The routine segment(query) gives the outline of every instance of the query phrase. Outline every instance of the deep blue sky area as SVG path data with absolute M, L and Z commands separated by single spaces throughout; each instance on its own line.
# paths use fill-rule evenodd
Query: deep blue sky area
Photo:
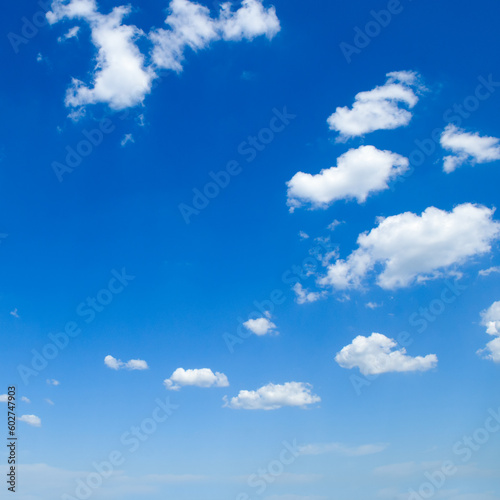
M 46 13 L 35 0 L 6 3 L 0 22 L 0 214 L 0 412 L 7 413 L 8 387 L 16 386 L 18 500 L 80 499 L 141 500 L 413 500 L 427 498 L 458 500 L 499 500 L 499 346 L 477 353 L 500 335 L 499 237 L 500 83 L 498 22 L 500 7 L 495 1 L 370 0 L 348 1 L 249 0 L 229 2 L 242 34 L 229 37 L 218 1 L 201 1 L 203 18 L 218 34 L 193 46 L 187 37 L 201 30 L 190 11 L 176 26 L 165 24 L 165 18 L 195 3 L 187 0 L 130 2 L 130 12 L 109 29 L 112 9 L 126 4 L 116 0 L 55 0 L 45 9 L 60 17 L 33 27 Z M 337 168 L 341 155 L 370 146 L 405 158 L 407 172 L 384 180 L 382 189 L 369 188 L 365 200 L 351 194 L 377 173 L 369 160 L 343 185 Z M 354 109 L 356 94 L 377 88 L 408 93 L 416 99 L 413 106 L 403 99 L 371 97 L 356 125 L 370 128 L 350 135 L 343 120 L 336 130 L 326 122 L 339 106 Z M 159 66 L 151 33 L 161 28 L 173 35 L 164 39 L 180 66 L 175 70 Z M 372 266 L 344 287 L 330 276 L 362 253 Z M 124 98 L 142 71 L 154 73 L 149 87 L 118 110 L 111 100 Z M 397 272 L 411 278 L 401 286 L 382 286 L 392 258 L 404 260 Z M 72 106 L 65 98 L 75 79 L 95 98 Z M 115 451 L 124 459 L 106 475 L 95 468 Z M 227 185 L 200 201 L 215 176 Z M 51 333 L 68 342 L 50 357 Z M 379 104 L 390 119 L 387 127 L 371 115 Z M 401 231 L 381 234 L 383 220 L 401 224 Z M 166 421 L 156 421 L 162 405 L 177 405 Z M 462 163 L 452 173 L 443 171 L 448 154 Z M 284 124 L 254 148 L 251 137 L 264 137 L 275 123 Z M 430 206 L 440 210 L 433 226 L 423 214 Z M 374 333 L 397 341 L 385 352 Z M 79 5 L 91 5 L 91 14 L 71 17 Z M 373 235 L 373 247 L 361 247 L 362 233 Z M 93 296 L 106 302 L 85 315 Z M 72 166 L 68 151 L 86 152 Z M 302 304 L 295 283 L 312 296 Z M 324 203 L 318 192 L 341 192 Z M 402 213 L 414 213 L 413 224 L 403 225 Z M 447 147 L 444 128 L 459 139 Z M 7 471 L 7 452 L 2 449 L 0 471 Z M 97 83 L 105 73 L 109 78 L 101 95 Z M 71 338 L 65 333 L 74 322 L 80 333 Z M 125 40 L 123 29 L 133 26 L 137 34 Z M 253 331 L 249 319 L 257 320 L 266 329 Z M 312 191 L 296 175 L 308 173 Z M 368 351 L 354 352 L 358 337 Z M 443 472 L 447 460 L 453 462 L 453 472 Z M 377 20 L 394 10 L 383 27 Z M 400 71 L 412 81 L 389 76 Z M 2 433 L 7 433 L 7 419 L 1 416 Z M 476 99 L 480 85 L 489 95 Z M 142 439 L 132 438 L 135 429 L 142 429 Z M 346 43 L 356 50 L 345 58 Z M 468 210 L 460 221 L 457 206 Z M 171 391 L 166 378 L 180 385 Z M 76 36 L 63 38 L 76 25 Z

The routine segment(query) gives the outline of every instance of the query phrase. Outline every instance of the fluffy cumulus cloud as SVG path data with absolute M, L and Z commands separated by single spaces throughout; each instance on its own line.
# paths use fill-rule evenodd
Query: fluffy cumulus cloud
M 237 11 L 232 11 L 230 2 L 222 4 L 218 17 L 212 17 L 209 8 L 186 0 L 172 0 L 169 9 L 169 14 L 165 21 L 169 29 L 159 29 L 151 32 L 150 38 L 154 45 L 153 54 L 153 62 L 158 68 L 181 71 L 186 48 L 195 51 L 209 47 L 210 43 L 219 39 L 238 41 L 244 39 L 251 40 L 258 36 L 264 35 L 271 40 L 281 28 L 274 7 L 266 9 L 259 0 L 243 0 L 241 7 Z
M 107 355 L 104 360 L 105 365 L 112 369 L 117 370 L 123 369 L 132 370 L 147 370 L 149 367 L 146 361 L 137 359 L 133 359 L 126 362 L 122 362 L 121 360 L 117 359 L 110 355 Z
M 450 173 L 466 162 L 474 164 L 491 162 L 496 160 L 500 160 L 500 139 L 488 136 L 480 136 L 479 133 L 470 133 L 451 124 L 446 127 L 441 136 L 440 141 L 442 147 L 454 154 L 444 157 L 443 169 L 446 173 Z
M 347 345 L 336 355 L 335 360 L 341 367 L 349 369 L 357 367 L 363 375 L 376 375 L 384 373 L 393 372 L 427 371 L 433 368 L 437 365 L 438 360 L 436 354 L 429 354 L 424 357 L 420 356 L 414 357 L 408 356 L 404 348 L 396 349 L 397 344 L 394 340 L 379 333 L 373 333 L 370 337 L 359 336 L 354 339 L 351 344 Z
M 388 182 L 407 171 L 409 164 L 408 159 L 389 151 L 382 151 L 372 146 L 362 146 L 357 149 L 351 149 L 337 159 L 337 166 L 322 170 L 319 174 L 314 175 L 302 172 L 296 173 L 288 183 L 288 203 L 291 211 L 307 203 L 314 208 L 327 208 L 333 201 L 345 199 L 355 199 L 360 203 L 364 202 L 370 194 L 388 189 Z
M 338 107 L 334 113 L 327 120 L 331 130 L 339 131 L 341 141 L 352 137 L 359 136 L 381 129 L 394 129 L 408 124 L 412 117 L 410 110 L 417 104 L 418 98 L 415 91 L 421 88 L 418 82 L 419 77 L 416 72 L 404 71 L 388 73 L 386 83 L 371 90 L 358 93 L 351 108 L 345 107 Z
M 178 368 L 173 372 L 172 376 L 163 382 L 168 390 L 178 390 L 183 386 L 195 386 L 204 388 L 215 387 L 225 387 L 229 386 L 228 378 L 225 374 L 218 372 L 214 372 L 210 369 L 206 368 L 200 369 L 190 369 L 186 370 L 182 368 Z
M 132 12 L 132 6 L 117 6 L 108 14 L 101 13 L 95 0 L 54 0 L 46 17 L 51 25 L 64 20 L 82 20 L 90 26 L 92 43 L 98 51 L 91 85 L 74 78 L 66 96 L 66 106 L 81 109 L 86 105 L 106 102 L 112 109 L 119 110 L 140 104 L 151 90 L 158 68 L 180 72 L 186 49 L 197 50 L 205 48 L 214 40 L 250 40 L 263 34 L 270 39 L 281 29 L 274 7 L 265 8 L 260 0 L 243 0 L 241 7 L 233 12 L 230 2 L 222 4 L 217 17 L 212 17 L 209 8 L 188 0 L 172 0 L 169 5 L 169 13 L 165 21 L 167 28 L 153 29 L 148 35 L 134 25 L 125 25 L 122 20 Z M 137 44 L 139 37 L 152 43 L 151 62 L 141 52 Z M 60 42 L 77 35 L 78 30 L 71 29 L 68 35 L 61 37 Z
M 31 426 L 37 427 L 41 427 L 41 420 L 38 416 L 34 415 L 23 415 L 17 419 L 20 420 L 18 421 L 24 422 Z
M 350 254 L 347 259 L 339 259 L 328 266 L 326 275 L 318 279 L 319 284 L 343 290 L 362 287 L 362 281 L 370 271 L 378 271 L 377 284 L 384 289 L 394 289 L 408 286 L 414 283 L 439 276 L 444 272 L 449 272 L 452 267 L 463 264 L 472 257 L 490 252 L 492 242 L 500 236 L 500 224 L 492 219 L 495 210 L 469 203 L 459 205 L 449 212 L 432 207 L 427 208 L 421 215 L 408 212 L 397 215 L 379 219 L 378 226 L 370 231 L 359 235 L 357 240 L 358 248 Z
M 63 20 L 69 20 L 80 19 L 88 23 L 91 30 L 92 42 L 98 51 L 94 72 L 92 76 L 93 83 L 89 86 L 74 78 L 71 85 L 66 94 L 66 106 L 75 108 L 97 103 L 107 103 L 112 109 L 119 110 L 139 104 L 150 91 L 155 74 L 153 70 L 145 65 L 145 58 L 136 44 L 136 39 L 145 34 L 135 26 L 123 24 L 123 19 L 132 11 L 130 6 L 115 7 L 110 13 L 105 15 L 100 13 L 95 0 L 71 0 L 68 4 L 62 0 L 54 0 L 51 11 L 46 14 L 49 23 L 54 24 Z
M 489 308 L 481 313 L 482 324 L 487 327 L 487 333 L 495 337 L 493 340 L 488 343 L 485 348 L 478 351 L 478 354 L 487 359 L 493 360 L 496 363 L 500 363 L 500 300 L 492 304 Z
M 242 324 L 243 326 L 254 334 L 258 336 L 263 336 L 269 334 L 278 334 L 276 325 L 271 321 L 271 316 L 268 312 L 262 317 L 254 319 L 250 319 Z
M 304 408 L 307 406 L 321 401 L 320 397 L 312 393 L 312 385 L 298 382 L 288 382 L 282 385 L 271 383 L 262 387 L 255 391 L 241 390 L 237 396 L 230 399 L 224 398 L 225 406 L 233 409 L 256 410 L 275 410 L 287 406 Z

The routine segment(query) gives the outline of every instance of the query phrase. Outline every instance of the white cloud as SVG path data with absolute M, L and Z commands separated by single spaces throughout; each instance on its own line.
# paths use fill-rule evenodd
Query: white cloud
M 29 425 L 36 427 L 41 427 L 41 420 L 38 416 L 34 415 L 22 415 L 22 416 L 18 418 L 18 420 L 26 423 Z
M 224 396 L 225 406 L 234 409 L 257 410 L 273 410 L 288 406 L 305 408 L 308 405 L 320 402 L 321 398 L 311 393 L 312 387 L 310 384 L 295 382 L 288 382 L 282 385 L 271 383 L 262 387 L 255 391 L 241 390 L 237 396 L 230 399 Z
M 256 335 L 261 336 L 273 333 L 278 334 L 276 330 L 276 325 L 270 320 L 271 316 L 269 313 L 266 313 L 265 317 L 262 317 L 254 319 L 250 319 L 243 323 L 244 327 Z
M 58 42 L 60 43 L 73 38 L 78 38 L 78 34 L 80 30 L 80 26 L 74 26 L 65 34 L 62 36 L 58 38 Z
M 48 23 L 53 24 L 65 19 L 82 19 L 90 25 L 92 42 L 98 51 L 92 86 L 87 86 L 81 81 L 73 78 L 72 83 L 66 94 L 66 106 L 78 108 L 89 104 L 106 103 L 115 111 L 140 104 L 150 91 L 155 74 L 151 68 L 145 66 L 145 59 L 135 43 L 137 38 L 145 34 L 135 26 L 122 24 L 123 18 L 132 12 L 130 6 L 115 7 L 109 14 L 104 15 L 99 12 L 95 0 L 72 0 L 66 4 L 61 0 L 55 0 L 52 5 L 52 10 L 47 13 Z
M 7 394 L 4 394 L 0 395 L 0 402 L 5 403 L 9 402 L 8 401 L 8 396 Z
M 211 17 L 209 9 L 206 7 L 188 0 L 172 0 L 169 7 L 169 14 L 165 21 L 169 29 L 159 29 L 150 33 L 150 38 L 154 45 L 152 57 L 155 65 L 159 68 L 168 69 L 180 72 L 182 68 L 182 62 L 184 58 L 184 51 L 188 48 L 194 51 L 207 48 L 211 42 L 222 39 L 235 41 L 245 39 L 251 40 L 258 36 L 264 35 L 270 39 L 274 37 L 280 29 L 279 21 L 276 15 L 274 7 L 264 8 L 261 1 L 255 0 L 243 0 L 241 7 L 235 12 L 231 11 L 231 4 L 227 2 L 222 4 L 218 19 Z
M 487 253 L 491 250 L 491 243 L 500 236 L 500 224 L 492 219 L 494 210 L 485 207 L 467 203 L 457 206 L 450 213 L 430 206 L 419 216 L 410 212 L 379 219 L 378 226 L 368 232 L 360 234 L 357 239 L 358 247 L 346 260 L 340 259 L 328 266 L 327 275 L 317 281 L 322 285 L 329 285 L 337 289 L 360 288 L 363 278 L 378 264 L 383 267 L 377 278 L 378 285 L 386 290 L 409 286 L 415 281 L 421 281 L 439 276 L 438 271 L 448 270 L 452 266 L 463 264 L 472 257 Z
M 316 444 L 311 444 L 298 447 L 300 455 L 317 455 L 333 453 L 353 457 L 370 455 L 379 453 L 387 449 L 388 444 L 384 443 L 376 444 L 371 444 L 356 446 L 350 446 L 340 443 L 320 443 Z
M 481 270 L 478 272 L 479 276 L 488 276 L 491 274 L 496 273 L 500 273 L 500 266 L 494 266 L 496 267 L 491 267 L 487 269 Z
M 309 235 L 303 231 L 299 231 L 299 237 L 301 240 L 308 239 L 309 239 Z
M 14 310 L 10 312 L 10 316 L 11 315 L 16 318 L 19 319 L 18 309 L 16 307 Z
M 473 164 L 491 162 L 500 159 L 500 139 L 494 137 L 484 136 L 480 136 L 479 133 L 469 133 L 451 124 L 446 127 L 441 136 L 440 142 L 442 147 L 452 152 L 454 154 L 444 157 L 443 169 L 446 173 L 450 173 L 467 161 Z
M 334 220 L 334 221 L 327 226 L 327 227 L 329 230 L 334 231 L 336 227 L 343 223 L 343 222 L 336 220 Z
M 60 385 L 60 382 L 58 380 L 52 379 L 47 379 L 46 381 L 48 385 L 51 385 L 56 386 Z
M 292 288 L 296 295 L 296 302 L 299 304 L 311 303 L 321 299 L 326 295 L 324 291 L 322 292 L 309 292 L 306 288 L 305 290 L 300 283 L 296 283 Z
M 437 364 L 438 360 L 436 354 L 429 354 L 424 357 L 420 356 L 414 357 L 408 356 L 404 348 L 396 349 L 397 343 L 393 340 L 379 333 L 374 333 L 369 337 L 359 336 L 354 339 L 351 344 L 347 345 L 336 355 L 335 360 L 341 367 L 349 369 L 357 367 L 363 375 L 375 375 L 392 372 L 426 371 L 434 368 Z
M 357 149 L 351 149 L 337 158 L 337 166 L 322 170 L 319 174 L 314 175 L 302 172 L 296 173 L 288 183 L 287 203 L 291 212 L 306 203 L 310 203 L 313 208 L 327 208 L 333 201 L 356 199 L 358 203 L 364 202 L 370 194 L 388 189 L 388 182 L 407 171 L 409 164 L 409 160 L 400 155 L 387 151 L 382 151 L 372 146 L 362 146 Z
M 186 370 L 182 368 L 178 368 L 173 372 L 172 376 L 163 382 L 168 390 L 178 390 L 183 386 L 194 386 L 206 388 L 211 387 L 225 387 L 229 386 L 228 378 L 225 374 L 218 372 L 212 372 L 212 370 L 207 368 L 199 369 L 190 369 Z
M 26 397 L 23 396 L 21 399 L 23 402 L 27 403 L 31 403 L 30 399 Z
M 487 334 L 497 337 L 488 343 L 485 348 L 477 351 L 477 353 L 486 359 L 492 360 L 496 363 L 500 363 L 500 300 L 492 304 L 489 308 L 481 313 L 482 324 L 487 327 Z
M 128 134 L 125 134 L 120 143 L 120 144 L 123 148 L 128 142 L 134 143 L 135 141 L 132 134 L 130 133 L 126 133 Z
M 365 304 L 365 308 L 366 307 L 370 309 L 375 309 L 379 307 L 381 307 L 382 304 L 380 304 L 372 302 L 369 302 Z
M 51 400 L 47 398 L 46 397 L 45 402 L 48 403 L 50 405 L 54 405 L 55 403 Z
M 117 370 L 123 369 L 134 370 L 145 370 L 150 369 L 146 361 L 137 359 L 133 359 L 126 362 L 122 362 L 121 360 L 117 359 L 110 355 L 107 355 L 104 360 L 105 365 L 112 369 Z
M 338 107 L 334 113 L 327 120 L 331 130 L 339 131 L 341 141 L 351 137 L 360 136 L 381 129 L 393 129 L 406 125 L 410 122 L 412 115 L 408 109 L 412 109 L 418 102 L 418 98 L 412 87 L 419 88 L 417 73 L 406 71 L 388 73 L 386 83 L 371 90 L 358 93 L 351 109 L 347 107 Z
M 241 7 L 233 12 L 229 2 L 221 4 L 218 18 L 211 18 L 209 8 L 188 0 L 172 0 L 169 5 L 169 14 L 165 21 L 169 29 L 152 29 L 148 35 L 134 25 L 124 25 L 122 20 L 132 12 L 131 6 L 117 6 L 109 14 L 101 14 L 95 0 L 54 0 L 46 17 L 51 25 L 63 20 L 82 20 L 90 26 L 92 43 L 98 51 L 91 84 L 87 85 L 74 78 L 66 96 L 66 106 L 77 109 L 69 116 L 78 119 L 84 106 L 97 103 L 107 103 L 114 111 L 142 104 L 146 95 L 150 93 L 157 69 L 166 69 L 181 72 L 185 49 L 199 50 L 205 48 L 214 40 L 249 40 L 264 35 L 270 39 L 279 31 L 280 25 L 274 7 L 264 8 L 261 0 L 243 0 Z M 150 64 L 141 52 L 136 42 L 141 37 L 153 44 Z M 63 41 L 78 35 L 79 27 L 74 27 L 58 40 Z

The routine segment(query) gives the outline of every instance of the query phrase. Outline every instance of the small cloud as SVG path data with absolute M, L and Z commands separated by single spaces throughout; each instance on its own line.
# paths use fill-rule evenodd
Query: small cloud
M 145 122 L 145 118 L 144 114 L 140 114 L 136 119 L 137 122 L 140 127 L 144 127 L 146 123 Z
M 296 283 L 292 288 L 296 295 L 296 302 L 299 304 L 311 303 L 321 299 L 325 297 L 326 293 L 325 291 L 319 292 L 310 292 L 306 289 L 299 283 Z
M 38 53 L 37 56 L 36 60 L 38 61 L 36 62 L 40 62 L 39 63 L 43 61 L 44 58 L 43 57 L 41 53 Z
M 279 333 L 276 330 L 276 325 L 270 320 L 271 316 L 269 312 L 265 312 L 265 317 L 261 317 L 256 319 L 250 319 L 243 323 L 244 327 L 256 335 L 261 336 L 272 333 L 277 334 Z
M 488 276 L 491 274 L 496 273 L 500 273 L 500 266 L 494 266 L 496 267 L 491 267 L 487 269 L 483 270 L 480 270 L 478 274 L 480 275 L 478 276 Z
M 123 369 L 134 370 L 145 370 L 150 369 L 146 361 L 137 359 L 132 359 L 125 363 L 118 359 L 117 359 L 110 355 L 107 355 L 104 360 L 105 365 L 112 369 L 117 370 Z
M 21 400 L 26 403 L 31 403 L 30 399 L 26 397 L 23 396 L 22 398 L 21 396 Z
M 80 28 L 79 26 L 75 26 L 70 29 L 65 35 L 61 36 L 58 38 L 58 42 L 61 43 L 69 39 L 76 38 L 78 38 L 78 35 Z
M 41 420 L 38 416 L 34 415 L 23 415 L 17 419 L 19 420 L 19 421 L 27 423 L 29 425 L 36 427 L 41 427 Z
M 4 394 L 0 395 L 0 402 L 3 403 L 7 403 L 8 401 L 8 396 L 7 394 Z
M 366 307 L 370 309 L 375 309 L 382 306 L 382 304 L 378 304 L 373 302 L 369 302 L 365 304 L 365 308 Z
M 10 316 L 11 315 L 16 318 L 19 318 L 18 311 L 18 310 L 16 307 L 14 310 L 10 312 Z
M 60 384 L 61 383 L 57 380 L 53 379 L 47 379 L 47 384 L 55 386 L 59 386 Z
M 212 372 L 212 370 L 207 368 L 197 369 L 190 369 L 186 370 L 182 368 L 178 368 L 173 372 L 172 376 L 163 382 L 168 390 L 178 390 L 184 386 L 193 386 L 205 388 L 214 387 L 225 387 L 229 386 L 228 378 L 225 374 L 218 372 Z
M 351 457 L 365 456 L 379 453 L 387 449 L 388 445 L 387 443 L 373 444 L 369 444 L 357 446 L 348 446 L 341 443 L 321 443 L 317 444 L 311 444 L 299 447 L 299 453 L 302 455 L 317 455 L 333 453 Z
M 126 134 L 125 134 L 120 143 L 120 144 L 123 148 L 128 142 L 134 143 L 135 141 L 132 134 L 130 133 Z
M 444 157 L 443 169 L 446 173 L 450 173 L 467 161 L 473 165 L 495 161 L 500 159 L 500 139 L 494 137 L 484 136 L 480 136 L 479 133 L 470 133 L 451 124 L 449 124 L 442 133 L 440 141 L 442 147 L 454 154 Z
M 335 220 L 327 226 L 327 230 L 328 229 L 331 231 L 335 230 L 336 227 L 343 223 L 343 222 L 336 220 Z
M 275 410 L 287 406 L 304 408 L 307 406 L 321 401 L 320 397 L 312 393 L 312 387 L 310 384 L 297 382 L 288 382 L 282 385 L 271 383 L 262 387 L 255 391 L 241 390 L 237 396 L 230 399 L 226 396 L 222 399 L 225 401 L 224 407 L 235 409 L 254 410 Z
M 308 239 L 309 237 L 309 235 L 303 231 L 300 231 L 299 234 L 299 236 L 301 240 Z
M 47 398 L 46 397 L 45 402 L 48 403 L 50 405 L 54 405 L 54 402 L 51 400 Z
M 481 324 L 487 327 L 486 333 L 495 337 L 493 340 L 487 343 L 485 348 L 478 350 L 477 354 L 481 356 L 485 359 L 490 359 L 496 363 L 500 363 L 500 300 L 492 304 L 489 308 L 481 313 Z
M 383 373 L 398 372 L 427 371 L 436 367 L 438 362 L 438 357 L 434 354 L 430 354 L 424 357 L 420 356 L 415 357 L 407 356 L 405 348 L 395 349 L 397 344 L 394 340 L 379 333 L 373 333 L 370 337 L 359 336 L 354 339 L 351 344 L 347 345 L 336 355 L 335 360 L 341 367 L 349 369 L 357 367 L 363 375 L 378 375 Z

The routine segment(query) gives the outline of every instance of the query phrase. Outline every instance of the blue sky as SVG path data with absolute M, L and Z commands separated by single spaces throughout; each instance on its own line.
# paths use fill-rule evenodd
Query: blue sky
M 1 19 L 3 75 L 0 88 L 0 205 L 0 249 L 1 407 L 6 415 L 8 387 L 16 386 L 18 453 L 16 494 L 19 500 L 75 499 L 270 500 L 411 500 L 427 498 L 458 500 L 499 500 L 500 403 L 495 385 L 500 361 L 500 222 L 498 217 L 500 72 L 498 67 L 497 4 L 489 2 L 410 0 L 300 3 L 296 1 L 192 2 L 185 0 L 122 3 L 115 0 L 8 3 Z M 7 452 L 3 450 L 0 471 L 7 471 Z

